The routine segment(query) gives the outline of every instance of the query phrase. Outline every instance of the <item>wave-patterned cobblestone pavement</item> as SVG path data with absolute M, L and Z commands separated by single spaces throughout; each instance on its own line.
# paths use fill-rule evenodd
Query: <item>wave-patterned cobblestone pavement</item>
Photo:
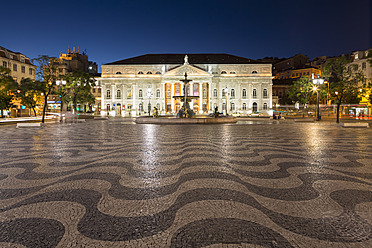
M 1 126 L 0 155 L 0 247 L 372 247 L 372 129 L 343 129 L 334 125 L 305 124 L 264 124 L 238 125 L 134 125 L 116 118 L 108 121 L 88 121 L 84 123 L 50 125 L 40 129 L 17 129 L 13 126 Z

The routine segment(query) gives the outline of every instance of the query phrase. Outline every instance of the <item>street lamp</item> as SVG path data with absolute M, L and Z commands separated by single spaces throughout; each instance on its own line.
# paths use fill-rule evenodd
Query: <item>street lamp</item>
M 57 86 L 60 86 L 60 96 L 59 94 L 60 100 L 60 122 L 64 121 L 63 120 L 62 112 L 63 108 L 63 90 L 62 92 L 63 88 L 62 88 L 65 84 L 66 86 L 66 81 L 62 80 L 57 80 L 56 83 Z
M 152 95 L 152 91 L 151 88 L 147 88 L 147 96 L 149 100 L 148 107 L 148 113 L 150 117 L 151 115 L 151 107 L 150 98 L 151 100 L 153 93 Z
M 324 79 L 319 77 L 319 73 L 315 79 L 314 74 L 312 74 L 312 76 L 313 84 L 317 86 L 317 87 L 314 86 L 313 90 L 315 87 L 317 94 L 317 119 L 315 120 L 320 121 L 321 119 L 320 113 L 319 100 L 319 91 L 318 91 L 320 84 L 321 86 L 324 82 Z
M 226 98 L 226 107 L 225 105 L 226 113 L 226 117 L 228 114 L 228 109 L 227 111 L 228 107 L 228 88 L 227 85 L 224 89 L 224 91 Z

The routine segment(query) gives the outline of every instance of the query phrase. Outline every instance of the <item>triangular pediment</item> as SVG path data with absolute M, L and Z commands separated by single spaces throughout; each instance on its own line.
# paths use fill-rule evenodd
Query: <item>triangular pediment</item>
M 184 65 L 177 67 L 167 72 L 162 76 L 167 77 L 183 77 L 187 72 L 187 76 L 198 76 L 196 77 L 205 76 L 212 76 L 211 74 L 201 69 L 196 67 L 189 64 L 184 64 Z

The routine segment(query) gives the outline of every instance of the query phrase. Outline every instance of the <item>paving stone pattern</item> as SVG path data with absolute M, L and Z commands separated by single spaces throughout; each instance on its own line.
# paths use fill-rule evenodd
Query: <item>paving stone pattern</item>
M 85 123 L 51 124 L 43 128 L 17 129 L 13 126 L 0 126 L 0 247 L 241 247 L 372 247 L 372 129 L 343 129 L 335 125 L 312 123 L 283 123 L 274 122 L 222 125 L 138 125 L 119 119 L 104 120 L 89 120 Z

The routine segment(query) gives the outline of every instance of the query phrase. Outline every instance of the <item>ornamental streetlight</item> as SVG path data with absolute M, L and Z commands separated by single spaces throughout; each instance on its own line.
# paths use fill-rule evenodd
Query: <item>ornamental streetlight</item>
M 316 87 L 314 86 L 315 89 L 317 93 L 317 116 L 316 120 L 319 121 L 321 120 L 320 112 L 319 101 L 319 91 L 318 91 L 320 84 L 321 86 L 324 82 L 324 80 L 322 77 L 321 79 L 318 73 L 317 78 L 314 77 L 314 74 L 312 74 L 312 76 L 313 84 L 317 86 Z
M 226 104 L 225 108 L 226 112 L 226 117 L 228 114 L 228 109 L 227 111 L 228 107 L 228 88 L 227 85 L 224 89 L 224 91 L 226 99 Z
M 66 85 L 66 81 L 63 80 L 59 81 L 61 80 L 57 80 L 56 83 L 57 86 L 60 86 L 60 96 L 59 94 L 60 100 L 60 122 L 64 121 L 63 120 L 62 112 L 63 110 L 63 86 Z
M 151 115 L 151 106 L 150 99 L 152 98 L 153 94 L 151 88 L 147 88 L 147 96 L 149 100 L 148 107 L 148 113 L 150 117 Z

